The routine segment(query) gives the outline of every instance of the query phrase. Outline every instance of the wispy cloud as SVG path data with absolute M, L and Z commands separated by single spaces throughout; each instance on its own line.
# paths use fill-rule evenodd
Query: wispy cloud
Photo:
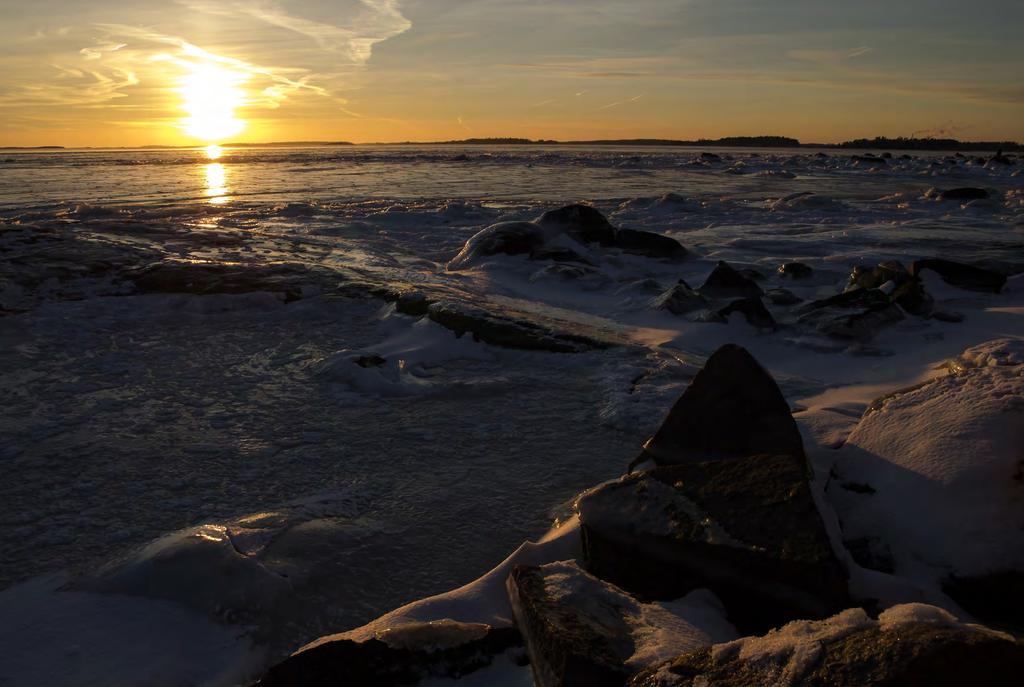
M 353 2 L 350 11 L 338 12 L 349 20 L 343 24 L 331 24 L 313 20 L 289 13 L 277 3 L 269 1 L 219 0 L 175 0 L 192 11 L 215 16 L 235 17 L 249 17 L 312 39 L 322 49 L 344 55 L 354 64 L 364 64 L 371 58 L 373 45 L 405 32 L 413 25 L 400 11 L 395 0 L 360 0 Z
M 617 101 L 603 105 L 597 108 L 599 110 L 604 110 L 635 102 L 643 98 L 646 94 L 641 94 L 624 100 Z

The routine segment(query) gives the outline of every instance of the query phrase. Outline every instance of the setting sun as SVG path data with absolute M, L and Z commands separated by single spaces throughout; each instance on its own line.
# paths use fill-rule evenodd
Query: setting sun
M 244 103 L 245 95 L 241 87 L 247 79 L 248 75 L 214 64 L 204 63 L 190 66 L 190 71 L 182 78 L 180 91 L 184 99 L 182 108 L 187 114 L 182 127 L 190 136 L 207 141 L 218 141 L 240 133 L 245 127 L 245 123 L 236 116 L 236 110 Z

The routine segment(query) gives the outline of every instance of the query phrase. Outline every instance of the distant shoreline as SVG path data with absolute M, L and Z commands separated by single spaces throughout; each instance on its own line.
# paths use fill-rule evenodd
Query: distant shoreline
M 381 146 L 465 146 L 508 145 L 536 146 L 541 145 L 558 146 L 717 147 L 820 149 L 897 150 L 912 150 L 946 152 L 1019 152 L 1024 151 L 1024 144 L 1013 141 L 960 141 L 955 139 L 913 138 L 890 138 L 856 139 L 839 143 L 805 143 L 793 138 L 777 136 L 745 136 L 690 140 L 637 138 L 633 139 L 605 139 L 562 141 L 546 139 L 508 138 L 473 138 L 444 141 L 420 141 L 357 143 L 342 141 L 295 141 L 256 143 L 223 143 L 218 145 L 225 148 L 263 148 L 349 146 L 356 147 Z M 156 145 L 125 147 L 68 147 L 56 145 L 36 146 L 0 146 L 0 150 L 17 151 L 108 150 L 188 150 L 207 147 L 199 144 L 187 146 Z

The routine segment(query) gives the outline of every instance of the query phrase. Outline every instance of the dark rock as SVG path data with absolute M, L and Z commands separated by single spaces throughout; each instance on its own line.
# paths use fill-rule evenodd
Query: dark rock
M 984 189 L 968 187 L 949 189 L 941 192 L 938 197 L 942 200 L 968 200 L 985 199 L 989 198 L 989 193 Z
M 707 161 L 717 161 L 722 160 L 720 156 L 716 154 L 708 152 L 702 152 L 700 156 L 701 159 Z
M 975 266 L 937 258 L 932 258 L 914 261 L 910 267 L 910 273 L 919 277 L 922 270 L 930 270 L 938 274 L 947 283 L 969 290 L 998 293 L 1002 290 L 1007 279 L 1005 275 L 990 270 Z
M 395 302 L 397 312 L 416 317 L 420 317 L 427 314 L 430 303 L 425 294 L 418 292 L 404 292 L 399 294 Z
M 725 262 L 719 261 L 704 283 L 698 290 L 703 295 L 714 298 L 753 297 L 760 297 L 763 293 L 760 287 L 750 279 L 744 276 Z
M 845 308 L 834 308 L 818 309 L 801 316 L 798 320 L 798 324 L 812 327 L 820 333 L 838 339 L 862 342 L 870 341 L 882 328 L 904 319 L 903 311 L 898 307 L 890 303 L 869 306 L 851 313 Z
M 592 207 L 586 205 L 574 204 L 555 210 L 545 212 L 536 222 L 543 227 L 557 227 L 562 229 L 574 238 L 584 244 L 597 243 L 602 246 L 609 247 L 615 244 L 616 230 L 599 211 Z
M 629 683 L 630 687 L 696 687 L 701 684 L 722 687 L 769 687 L 782 684 L 822 687 L 861 687 L 865 685 L 925 687 L 959 687 L 984 684 L 988 687 L 1011 687 L 1019 684 L 1024 670 L 1024 647 L 1005 636 L 950 622 L 875 623 L 864 616 L 862 622 L 851 631 L 837 631 L 817 637 L 810 627 L 805 633 L 815 640 L 803 639 L 803 651 L 778 647 L 779 636 L 773 637 L 775 648 L 750 660 L 739 649 L 716 654 L 717 647 L 701 649 L 637 674 Z
M 824 299 L 815 300 L 804 304 L 796 310 L 797 314 L 803 315 L 824 309 L 842 308 L 847 309 L 860 309 L 887 305 L 891 302 L 886 294 L 876 289 L 854 288 Z
M 659 605 L 656 610 L 640 602 L 620 589 L 581 570 L 574 561 L 562 561 L 537 567 L 515 566 L 507 580 L 508 595 L 516 621 L 526 644 L 535 685 L 546 687 L 605 685 L 624 685 L 630 675 L 651 665 L 655 655 L 669 656 L 697 645 L 692 637 L 675 636 L 682 626 L 689 624 L 684 615 L 675 615 L 671 607 Z M 710 593 L 701 592 L 710 603 L 699 611 L 705 618 L 717 602 Z M 711 628 L 708 635 L 718 634 L 727 639 L 735 635 Z M 658 646 L 654 652 L 649 649 L 652 637 L 656 637 Z
M 678 283 L 651 301 L 651 307 L 660 310 L 666 310 L 676 315 L 682 315 L 705 306 L 707 301 L 703 296 L 691 289 L 684 280 L 680 279 Z
M 140 293 L 185 293 L 199 295 L 224 294 L 236 294 L 264 292 L 281 294 L 286 302 L 302 299 L 303 285 L 318 280 L 317 274 L 306 266 L 287 263 L 253 264 L 235 264 L 166 261 L 126 271 L 123 276 L 134 283 Z
M 844 546 L 849 552 L 856 563 L 862 567 L 890 574 L 895 573 L 895 564 L 891 550 L 885 542 L 875 537 L 860 537 L 843 541 Z
M 797 262 L 782 263 L 777 269 L 778 276 L 785 278 L 802 279 L 810 278 L 813 274 L 813 269 L 809 266 L 803 263 Z
M 943 581 L 943 591 L 971 614 L 982 619 L 987 623 L 1007 629 L 1019 636 L 1024 635 L 1024 616 L 1021 611 L 1024 607 L 1024 571 L 1016 570 L 1003 570 L 998 572 L 975 576 L 953 576 Z
M 583 264 L 575 264 L 555 263 L 546 266 L 531 275 L 530 280 L 532 282 L 552 277 L 563 280 L 581 280 L 589 278 L 595 278 L 603 281 L 608 279 L 602 272 L 591 266 Z
M 989 162 L 1004 165 L 1013 165 L 1013 160 L 1007 156 L 1000 154 L 996 154 L 989 159 Z
M 869 155 L 860 156 L 856 155 L 851 157 L 856 164 L 869 164 L 875 166 L 887 166 L 888 162 L 884 159 Z
M 747 267 L 749 268 L 741 268 L 737 271 L 743 276 L 753 281 L 762 281 L 766 280 L 766 276 L 756 269 Z
M 636 462 L 650 458 L 660 465 L 763 453 L 804 456 L 801 436 L 786 401 L 774 380 L 743 347 L 728 343 L 713 353 L 672 408 L 654 436 L 645 443 L 643 452 Z
M 496 656 L 521 645 L 520 634 L 513 628 L 493 628 L 486 625 L 440 621 L 432 623 L 419 623 L 388 630 L 374 638 L 361 642 L 343 639 L 329 640 L 302 650 L 271 668 L 257 684 L 263 687 L 335 687 L 339 685 L 372 685 L 376 687 L 393 687 L 418 684 L 424 678 L 459 678 L 489 665 Z
M 755 327 L 775 330 L 777 325 L 771 314 L 764 305 L 760 298 L 741 298 L 733 301 L 725 307 L 716 312 L 727 320 L 729 315 L 735 312 L 741 312 L 748 323 Z
M 888 261 L 872 267 L 854 266 L 850 276 L 849 287 L 860 287 L 871 290 L 883 289 L 890 301 L 899 304 L 905 311 L 921 316 L 929 316 L 934 306 L 934 299 L 925 292 L 920 279 L 910 272 L 899 261 Z
M 460 337 L 467 333 L 471 334 L 474 340 L 505 347 L 532 350 L 543 350 L 553 352 L 577 352 L 593 348 L 606 348 L 612 345 L 609 341 L 595 339 L 585 335 L 556 331 L 537 323 L 488 312 L 479 308 L 447 302 L 435 302 L 428 307 L 428 317 L 433 321 L 453 331 Z
M 797 304 L 803 300 L 788 290 L 783 288 L 774 288 L 766 291 L 765 296 L 772 304 L 785 306 Z
M 893 157 L 892 153 L 888 152 L 883 152 L 880 157 L 884 159 L 892 159 Z
M 353 362 L 359 366 L 364 368 L 379 367 L 387 363 L 386 359 L 376 354 L 369 355 L 365 355 L 355 358 Z
M 532 251 L 529 256 L 531 260 L 539 261 L 548 260 L 565 263 L 573 262 L 585 265 L 592 265 L 592 263 L 578 253 L 568 248 L 558 247 L 543 247 Z
M 797 618 L 825 618 L 848 605 L 845 571 L 835 557 L 808 483 L 806 459 L 800 454 L 763 454 L 680 463 L 633 474 L 585 493 L 577 502 L 586 566 L 593 574 L 643 598 L 674 599 L 694 589 L 707 587 L 723 601 L 730 621 L 743 633 L 763 631 Z
M 625 252 L 660 259 L 672 261 L 683 261 L 688 255 L 688 251 L 676 240 L 661 234 L 650 232 L 627 229 L 619 229 L 615 237 L 615 245 Z
M 528 254 L 542 247 L 544 242 L 544 233 L 541 227 L 531 222 L 502 222 L 485 228 L 469 239 L 461 250 L 446 266 L 449 271 L 464 269 L 484 257 L 501 254 L 514 255 Z

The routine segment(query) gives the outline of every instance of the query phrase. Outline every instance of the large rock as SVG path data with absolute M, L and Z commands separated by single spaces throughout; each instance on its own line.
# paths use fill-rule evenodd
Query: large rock
M 786 401 L 774 380 L 744 348 L 734 344 L 726 344 L 714 352 L 669 412 L 658 431 L 645 443 L 643 452 L 636 462 L 649 458 L 662 465 L 724 457 L 736 457 L 757 453 L 784 454 L 802 458 L 804 454 L 801 436 Z
M 1020 609 L 1024 609 L 1024 586 L 1020 582 L 1024 567 L 1024 457 L 1024 343 L 1019 339 L 1002 339 L 973 347 L 953 362 L 950 374 L 873 402 L 838 454 L 828 493 L 842 524 L 844 540 L 859 542 L 851 551 L 863 550 L 865 540 L 874 554 L 860 563 L 872 567 L 874 557 L 883 560 L 899 575 L 945 583 L 948 593 L 982 618 L 996 617 L 1008 608 L 1017 608 L 1018 623 L 1023 625 Z
M 773 317 L 760 298 L 751 298 L 736 299 L 716 312 L 726 320 L 734 312 L 741 313 L 749 324 L 760 329 L 776 329 L 777 325 Z
M 989 193 L 985 189 L 970 187 L 949 189 L 941 192 L 938 197 L 942 200 L 972 200 L 985 199 L 989 198 Z
M 302 299 L 303 287 L 312 285 L 316 282 L 327 283 L 331 280 L 326 274 L 303 265 L 288 263 L 246 264 L 201 263 L 185 261 L 167 260 L 124 272 L 123 277 L 132 282 L 140 293 L 185 293 L 197 295 L 237 294 L 263 292 L 280 294 L 286 302 Z
M 555 210 L 545 212 L 536 220 L 537 224 L 543 227 L 550 227 L 562 230 L 581 243 L 597 243 L 607 248 L 615 244 L 616 230 L 599 211 L 592 207 L 580 204 L 574 204 Z
M 1007 280 L 1006 276 L 990 270 L 962 263 L 936 258 L 916 260 L 910 265 L 910 273 L 919 278 L 923 270 L 930 270 L 936 273 L 947 283 L 969 290 L 998 293 L 1002 290 Z
M 491 664 L 495 657 L 521 644 L 519 633 L 513 628 L 495 628 L 482 624 L 443 620 L 399 626 L 380 633 L 375 637 L 362 642 L 338 639 L 312 645 L 271 668 L 258 683 L 262 687 L 335 687 L 339 685 L 372 685 L 376 687 L 393 687 L 418 684 L 425 678 L 461 678 Z
M 705 590 L 695 591 L 679 601 L 642 603 L 621 590 L 581 570 L 575 562 L 559 562 L 536 567 L 516 566 L 508 578 L 507 587 L 516 622 L 526 642 L 535 684 L 541 687 L 624 685 L 632 674 L 681 653 L 712 644 L 719 638 L 735 638 L 735 631 L 724 619 L 721 607 L 714 595 Z
M 466 268 L 486 257 L 500 254 L 515 255 L 528 254 L 544 246 L 545 233 L 542 228 L 532 222 L 502 222 L 485 228 L 469 239 L 461 250 L 447 265 L 448 270 L 453 271 Z
M 830 619 L 816 622 L 795 622 L 761 637 L 750 637 L 692 652 L 638 674 L 629 683 L 631 687 L 774 687 L 778 685 L 803 685 L 819 687 L 859 687 L 867 685 L 950 687 L 981 685 L 996 687 L 1019 685 L 1024 669 L 1024 647 L 1007 636 L 979 626 L 963 624 L 939 608 L 918 604 L 892 607 L 872 621 L 862 609 L 850 609 Z
M 466 305 L 443 301 L 429 304 L 427 315 L 431 320 L 452 331 L 459 337 L 469 333 L 475 340 L 502 347 L 555 352 L 577 352 L 593 348 L 606 348 L 612 345 L 609 341 L 595 339 L 585 335 L 553 330 L 538 323 L 517 319 Z
M 589 571 L 643 598 L 673 599 L 702 586 L 712 590 L 725 604 L 730 621 L 744 632 L 759 632 L 797 618 L 824 618 L 849 604 L 845 574 L 833 551 L 807 480 L 803 455 L 758 454 L 737 458 L 725 458 L 661 467 L 634 474 L 584 493 L 577 501 L 586 563 Z
M 752 280 L 744 276 L 724 261 L 719 261 L 704 283 L 698 290 L 701 294 L 714 298 L 726 298 L 759 297 L 763 294 L 762 289 Z
M 909 313 L 924 316 L 930 315 L 934 305 L 933 299 L 925 292 L 921 280 L 897 261 L 888 261 L 875 266 L 855 266 L 851 272 L 848 289 L 859 287 L 870 290 L 877 290 L 887 295 L 890 302 L 898 304 Z
M 708 300 L 688 286 L 685 281 L 680 279 L 677 283 L 651 301 L 651 307 L 658 310 L 664 310 L 676 315 L 682 315 L 706 306 Z
M 833 338 L 850 341 L 865 342 L 873 338 L 884 328 L 905 318 L 903 310 L 892 302 L 888 293 L 881 289 L 855 286 L 850 289 L 834 296 L 806 303 L 797 308 L 797 324 Z M 860 278 L 855 269 L 854 276 Z
M 688 257 L 688 251 L 676 240 L 664 235 L 650 232 L 628 229 L 619 229 L 615 235 L 615 245 L 624 252 L 676 262 L 684 260 Z

